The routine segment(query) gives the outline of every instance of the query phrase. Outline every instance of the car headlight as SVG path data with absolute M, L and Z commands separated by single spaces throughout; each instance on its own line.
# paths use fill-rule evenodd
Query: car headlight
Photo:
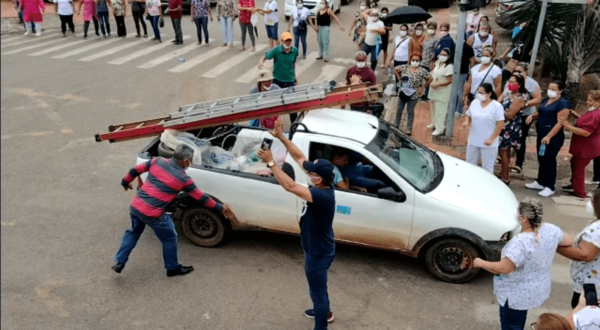
M 507 243 L 512 237 L 512 231 L 511 231 L 504 233 L 501 237 L 499 241 L 501 243 Z

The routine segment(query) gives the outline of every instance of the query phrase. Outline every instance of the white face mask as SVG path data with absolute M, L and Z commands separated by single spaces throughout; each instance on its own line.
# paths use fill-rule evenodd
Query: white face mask
M 430 35 L 434 35 L 435 34 L 435 30 L 433 29 L 428 29 L 428 34 Z
M 401 30 L 399 35 L 402 37 L 405 37 L 407 35 L 407 31 L 405 31 Z
M 317 186 L 316 185 L 313 181 L 313 179 L 318 179 L 319 177 L 309 175 L 308 178 L 308 186 L 311 187 Z
M 360 10 L 362 11 L 366 10 L 366 6 L 360 6 Z
M 476 96 L 479 101 L 482 102 L 486 101 L 487 97 L 487 95 L 482 93 L 477 93 L 477 96 Z
M 273 85 L 271 83 L 268 87 L 263 84 L 261 84 L 263 89 L 268 91 L 271 90 L 271 89 Z
M 385 13 L 382 13 L 381 16 L 383 18 L 384 18 L 389 14 Z
M 423 31 L 421 30 L 416 30 L 415 33 L 417 36 L 421 36 L 423 33 Z
M 552 90 L 548 90 L 547 93 L 548 97 L 554 99 L 552 98 L 556 98 L 558 96 L 558 92 Z
M 325 8 L 325 4 L 321 3 L 322 4 L 319 4 L 318 8 L 320 9 L 324 9 Z
M 358 61 L 357 60 L 356 65 L 358 68 L 362 68 L 366 67 L 366 62 L 362 61 Z
M 448 32 L 446 31 L 441 31 L 440 34 L 443 38 L 444 37 L 448 35 Z
M 445 63 L 448 59 L 448 57 L 443 55 L 440 55 L 439 58 L 440 62 Z
M 481 37 L 485 37 L 489 35 L 489 32 L 485 31 L 480 31 L 479 34 Z
M 297 4 L 297 8 L 300 9 L 304 8 L 303 7 L 303 4 Z
M 489 64 L 491 61 L 491 57 L 487 57 L 488 56 L 484 57 L 481 57 L 481 62 L 484 64 Z
M 591 200 L 589 201 L 588 201 L 586 205 L 586 209 L 587 213 L 592 214 L 590 215 L 595 215 L 595 211 Z
M 593 111 L 599 108 L 597 106 L 593 106 L 589 108 L 588 107 L 588 111 Z
M 419 61 L 411 61 L 411 66 L 414 67 L 419 67 L 420 63 Z

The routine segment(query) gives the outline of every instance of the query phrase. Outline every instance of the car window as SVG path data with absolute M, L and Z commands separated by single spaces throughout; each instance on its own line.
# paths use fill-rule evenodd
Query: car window
M 417 189 L 423 192 L 428 190 L 439 171 L 438 167 L 437 157 L 432 151 L 420 145 L 403 134 L 396 128 L 380 120 L 380 127 L 377 135 L 371 143 L 366 148 L 378 157 L 412 185 Z

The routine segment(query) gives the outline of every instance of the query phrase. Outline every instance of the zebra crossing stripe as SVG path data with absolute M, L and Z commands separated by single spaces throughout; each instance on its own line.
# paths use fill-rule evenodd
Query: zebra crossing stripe
M 259 68 L 258 70 L 258 61 L 256 61 L 252 68 L 247 71 L 242 75 L 239 78 L 235 79 L 235 82 L 246 84 L 250 83 L 255 82 L 256 78 L 257 77 L 260 70 Z M 273 66 L 273 62 L 274 61 L 270 60 L 269 61 L 265 61 L 263 68 L 263 69 L 267 70 L 272 71 Z
M 18 37 L 7 38 L 3 38 L 1 39 L 1 43 L 5 44 L 7 43 L 11 43 L 9 42 L 14 41 L 22 38 L 22 36 L 18 36 Z
M 149 54 L 156 51 L 169 47 L 173 47 L 173 44 L 164 42 L 163 43 L 155 45 L 149 47 L 122 57 L 114 60 L 110 62 L 108 62 L 109 64 L 120 65 L 135 59 Z M 183 36 L 183 40 L 189 39 L 189 36 Z
M 30 50 L 37 48 L 46 46 L 51 45 L 56 43 L 56 41 L 54 40 L 43 43 L 38 43 L 38 44 L 25 47 L 16 49 L 6 52 L 2 53 L 2 55 L 8 55 L 15 54 Z
M 342 66 L 334 65 L 324 65 L 321 73 L 314 81 L 314 83 L 316 83 L 334 80 L 335 81 L 339 75 L 346 71 L 346 68 Z
M 252 57 L 249 57 L 248 51 L 244 51 L 239 53 L 236 55 L 222 62 L 205 73 L 200 76 L 208 78 L 214 78 L 220 76 L 228 70 L 237 65 L 247 60 L 252 63 L 253 61 Z M 259 44 L 255 46 L 255 53 L 250 54 L 257 54 L 268 46 L 265 44 Z
M 54 33 L 50 34 L 44 35 L 40 37 L 36 37 L 35 35 L 31 35 L 26 37 L 24 36 L 18 39 L 22 39 L 20 41 L 8 43 L 0 45 L 0 48 L 2 48 L 14 46 L 19 46 L 24 45 L 29 43 L 38 42 L 41 40 L 43 40 L 51 38 L 58 36 L 58 34 Z
M 225 51 L 229 50 L 229 47 L 217 47 L 207 52 L 190 59 L 183 63 L 167 71 L 174 73 L 180 73 L 185 72 L 191 69 L 196 66 L 201 64 L 220 54 L 225 52 Z
M 178 48 L 174 51 L 168 54 L 163 55 L 155 59 L 141 65 L 137 68 L 147 69 L 155 67 L 163 63 L 183 55 L 194 50 L 198 50 L 199 46 L 194 44 L 182 48 Z
M 316 59 L 319 53 L 315 52 L 310 52 L 312 53 L 309 53 L 306 59 L 300 60 L 296 62 L 296 66 L 295 71 L 296 77 L 299 77 L 305 71 L 316 63 Z
M 28 55 L 31 56 L 38 56 L 47 54 L 61 49 L 77 45 L 86 42 L 88 42 L 88 40 L 76 40 L 78 41 L 74 41 L 66 43 L 53 47 L 47 48 L 41 51 L 30 54 Z
M 53 56 L 53 58 L 58 59 L 66 58 L 72 56 L 80 54 L 97 48 L 104 47 L 109 44 L 119 41 L 118 39 L 114 38 L 113 39 L 97 41 L 92 44 L 88 46 L 82 47 L 59 55 Z
M 116 47 L 111 48 L 99 53 L 92 55 L 79 59 L 79 61 L 87 61 L 85 62 L 91 61 L 107 56 L 111 55 L 126 49 L 130 48 L 148 41 L 145 39 L 141 39 L 135 41 L 126 43 Z

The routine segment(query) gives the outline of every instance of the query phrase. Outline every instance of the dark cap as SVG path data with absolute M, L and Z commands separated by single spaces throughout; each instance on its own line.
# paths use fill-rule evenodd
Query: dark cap
M 331 184 L 334 178 L 334 165 L 329 161 L 325 159 L 317 159 L 313 162 L 305 161 L 303 166 L 306 171 L 318 174 L 327 184 Z

